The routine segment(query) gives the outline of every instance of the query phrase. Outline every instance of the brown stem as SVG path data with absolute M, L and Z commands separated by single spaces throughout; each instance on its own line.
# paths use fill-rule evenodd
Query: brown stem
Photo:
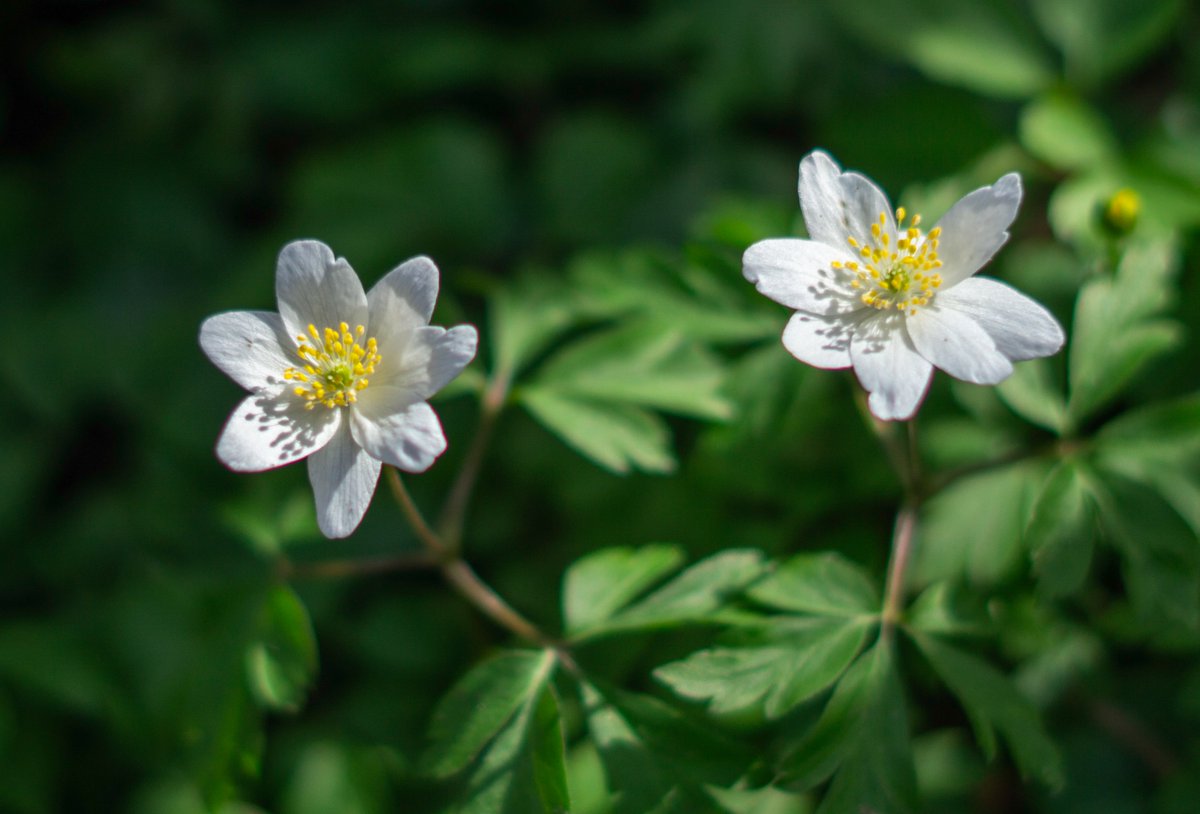
M 905 503 L 897 514 L 893 535 L 884 602 L 882 613 L 882 622 L 885 630 L 890 630 L 899 620 L 902 613 L 906 573 L 911 557 L 918 510 L 917 505 Z
M 496 374 L 487 388 L 482 399 L 479 425 L 461 468 L 442 509 L 438 523 L 439 536 L 448 550 L 455 553 L 460 550 L 466 511 L 499 415 L 507 398 L 511 378 L 507 372 L 501 371 Z
M 447 580 L 460 595 L 500 626 L 520 637 L 543 646 L 561 650 L 559 644 L 505 602 L 491 587 L 484 583 L 463 559 L 446 545 L 440 536 L 430 528 L 409 494 L 397 470 L 388 466 L 388 479 L 393 492 L 412 528 Z

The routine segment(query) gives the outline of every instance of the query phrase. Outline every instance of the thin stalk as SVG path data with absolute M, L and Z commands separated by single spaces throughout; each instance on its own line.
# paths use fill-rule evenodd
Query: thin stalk
M 521 638 L 560 651 L 560 645 L 514 609 L 477 575 L 456 551 L 449 548 L 441 537 L 428 524 L 409 494 L 397 470 L 387 466 L 389 484 L 402 510 L 417 536 L 446 579 L 463 598 L 500 626 Z
M 882 613 L 882 623 L 885 631 L 891 630 L 902 616 L 906 572 L 911 559 L 918 511 L 917 506 L 906 503 L 897 514 L 893 534 L 888 570 L 886 589 Z

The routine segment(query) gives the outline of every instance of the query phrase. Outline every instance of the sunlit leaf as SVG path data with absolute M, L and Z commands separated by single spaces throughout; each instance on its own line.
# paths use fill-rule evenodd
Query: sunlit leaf
M 684 553 L 678 546 L 660 544 L 631 548 L 610 548 L 592 553 L 574 563 L 566 572 L 563 591 L 563 611 L 566 632 L 575 633 L 603 622 L 647 589 L 678 568 L 684 562 Z
M 750 590 L 749 596 L 758 602 L 784 610 L 821 615 L 855 617 L 877 613 L 881 607 L 877 588 L 860 568 L 836 553 L 803 554 L 793 557 L 780 565 Z
M 1083 583 L 1090 565 L 1098 529 L 1095 506 L 1086 475 L 1075 462 L 1068 460 L 1062 462 L 1048 477 L 1033 505 L 1032 514 L 1025 532 L 1026 545 L 1031 553 L 1040 585 L 1051 597 L 1073 592 Z
M 669 472 L 675 468 L 675 459 L 669 447 L 669 431 L 661 419 L 651 412 L 635 406 L 563 396 L 549 389 L 528 387 L 521 390 L 520 401 L 535 418 L 578 452 L 599 465 L 617 474 L 624 474 L 634 469 L 655 473 Z
M 761 704 L 767 718 L 777 718 L 831 685 L 855 658 L 867 637 L 870 626 L 859 622 L 838 620 L 801 624 L 780 623 L 763 640 L 736 647 L 719 647 L 698 651 L 687 658 L 658 668 L 654 675 L 681 696 L 706 702 L 713 713 L 735 712 Z

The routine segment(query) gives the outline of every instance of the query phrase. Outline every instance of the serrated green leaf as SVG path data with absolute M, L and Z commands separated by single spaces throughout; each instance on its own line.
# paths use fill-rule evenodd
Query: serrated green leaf
M 916 784 L 908 733 L 907 714 L 890 644 L 882 639 L 862 654 L 842 677 L 816 724 L 783 759 L 780 766 L 782 780 L 800 790 L 811 788 L 830 776 L 835 776 L 818 811 L 853 811 L 865 806 L 873 810 L 902 813 L 915 810 Z
M 1061 756 L 1042 725 L 1038 712 L 1028 700 L 1022 696 L 1013 683 L 981 659 L 950 646 L 931 636 L 917 635 L 914 639 L 931 664 L 962 704 L 970 718 L 980 745 L 989 758 L 994 757 L 996 748 L 995 729 L 1003 735 L 1015 762 L 1023 776 L 1038 778 L 1051 787 L 1060 787 L 1063 781 Z
M 656 321 L 640 320 L 595 334 L 571 344 L 548 361 L 537 377 L 536 386 L 567 397 L 632 404 L 698 418 L 721 420 L 731 416 L 730 404 L 719 392 L 724 375 L 717 359 L 669 327 Z
M 937 582 L 921 593 L 904 613 L 906 626 L 927 633 L 961 635 L 982 635 L 993 627 L 985 612 L 964 599 L 965 592 L 956 591 L 954 583 Z
M 748 593 L 753 600 L 778 609 L 819 615 L 853 617 L 876 614 L 880 611 L 880 598 L 871 580 L 858 566 L 833 551 L 813 554 L 802 554 L 791 558 L 753 586 Z
M 1192 396 L 1176 401 L 1152 405 L 1125 414 L 1103 427 L 1096 437 L 1094 458 L 1097 468 L 1154 487 L 1183 518 L 1196 534 L 1200 536 L 1200 398 Z
M 1147 485 L 1108 474 L 1095 490 L 1103 528 L 1122 556 L 1124 576 L 1130 599 L 1143 623 L 1151 630 L 1163 626 L 1175 626 L 1192 631 L 1200 629 L 1200 545 L 1197 536 L 1163 497 Z
M 461 794 L 462 802 L 456 810 L 457 814 L 522 814 L 539 810 L 540 803 L 528 760 L 527 741 L 535 710 L 535 694 L 526 698 L 503 728 L 484 747 L 471 771 Z
M 684 812 L 690 809 L 683 802 L 698 795 L 703 787 L 710 784 L 729 785 L 743 774 L 752 756 L 743 744 L 722 734 L 709 723 L 697 722 L 659 700 L 601 684 L 585 682 L 582 688 L 590 734 L 600 754 L 609 787 L 615 794 L 614 814 L 640 814 L 644 812 Z M 702 810 L 693 805 L 690 810 Z
M 1050 362 L 1046 359 L 1033 359 L 1015 365 L 1013 374 L 996 388 L 996 392 L 1009 408 L 1018 415 L 1031 423 L 1060 435 L 1065 428 L 1066 410 L 1065 399 L 1058 386 L 1052 383 L 1050 372 Z
M 1176 262 L 1176 250 L 1171 243 L 1157 242 L 1132 247 L 1124 256 L 1113 279 L 1095 279 L 1086 285 L 1077 298 L 1069 358 L 1070 395 L 1067 407 L 1068 427 L 1079 427 L 1084 420 L 1118 394 L 1135 374 L 1149 361 L 1174 345 L 1181 335 L 1177 323 L 1155 317 L 1170 301 L 1174 294 L 1171 280 Z
M 1021 562 L 1021 546 L 1025 520 L 1031 502 L 1044 478 L 1045 467 L 1037 462 L 1011 465 L 963 478 L 953 483 L 928 502 L 918 527 L 914 567 L 919 582 L 953 581 L 965 576 L 975 583 L 987 584 L 996 582 L 1012 574 Z
M 1098 529 L 1095 506 L 1088 483 L 1088 479 L 1075 462 L 1067 460 L 1060 463 L 1047 479 L 1033 505 L 1033 510 L 1025 534 L 1025 543 L 1031 554 L 1040 586 L 1049 596 L 1061 596 L 1077 590 L 1087 575 Z
M 553 282 L 545 276 L 531 275 L 498 290 L 489 301 L 489 309 L 495 369 L 511 376 L 518 372 L 540 353 L 555 338 L 570 328 L 578 315 L 571 298 L 561 285 Z
M 1009 98 L 1029 96 L 1049 85 L 1054 75 L 1048 57 L 1034 32 L 1002 3 L 987 1 L 968 3 L 942 2 L 938 0 L 840 0 L 829 5 L 845 24 L 876 47 L 906 59 L 932 78 L 986 94 Z M 905 31 L 905 37 L 895 37 L 895 31 Z
M 1033 155 L 1053 166 L 1062 169 L 1075 170 L 1105 163 L 1118 154 L 1118 146 L 1108 125 L 1098 113 L 1079 98 L 1059 91 L 1044 96 L 1031 103 L 1022 111 L 1019 128 L 1021 142 Z
M 1047 38 L 1063 51 L 1067 77 L 1076 85 L 1090 88 L 1131 65 L 1171 33 L 1172 26 L 1185 4 L 1179 0 L 1152 0 L 1142 3 L 1129 3 L 1122 0 L 1036 0 L 1032 4 L 1033 17 L 1040 25 Z
M 662 544 L 637 547 L 608 548 L 589 554 L 568 567 L 564 578 L 563 611 L 566 633 L 573 634 L 603 622 L 614 613 L 681 565 L 685 555 L 678 546 Z
M 714 616 L 731 597 L 739 593 L 762 573 L 765 567 L 761 553 L 754 550 L 726 550 L 693 565 L 655 591 L 613 616 L 603 625 L 589 632 L 588 636 L 623 631 L 654 629 L 684 624 L 716 621 Z
M 534 781 L 543 810 L 548 814 L 565 814 L 570 811 L 571 803 L 567 779 L 565 743 L 557 698 L 551 685 L 546 683 L 539 695 L 534 710 L 529 737 Z
M 545 389 L 530 387 L 520 390 L 520 401 L 540 423 L 585 457 L 616 474 L 625 474 L 634 468 L 653 473 L 664 473 L 675 469 L 675 459 L 669 448 L 670 434 L 664 422 L 652 413 L 634 406 L 566 397 Z
M 431 745 L 424 758 L 424 769 L 434 777 L 447 777 L 463 769 L 512 718 L 546 681 L 554 665 L 554 654 L 549 651 L 520 650 L 502 652 L 477 664 L 456 684 L 435 708 L 430 728 Z
M 267 599 L 262 614 L 262 631 L 259 638 L 249 646 L 246 656 L 250 686 L 258 702 L 268 708 L 286 711 L 296 711 L 302 705 L 318 667 L 317 644 L 307 610 L 290 587 L 280 586 L 273 589 Z
M 687 658 L 658 668 L 653 674 L 681 696 L 708 703 L 710 711 L 718 714 L 742 710 L 761 704 L 767 718 L 778 718 L 832 684 L 855 658 L 867 637 L 870 625 L 839 620 L 799 625 L 783 623 L 774 626 L 767 643 L 736 647 L 720 647 L 698 651 Z

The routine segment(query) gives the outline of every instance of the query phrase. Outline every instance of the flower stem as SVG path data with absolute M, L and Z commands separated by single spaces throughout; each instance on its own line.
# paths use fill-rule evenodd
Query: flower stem
M 911 558 L 918 511 L 917 506 L 906 502 L 897 514 L 893 534 L 886 589 L 882 613 L 882 623 L 885 631 L 890 631 L 900 619 L 902 613 L 906 573 Z
M 557 643 L 509 605 L 471 569 L 456 551 L 447 546 L 442 537 L 430 527 L 409 494 L 397 470 L 387 466 L 389 484 L 409 523 L 447 580 L 461 596 L 499 625 L 519 637 L 557 651 L 561 649 Z

